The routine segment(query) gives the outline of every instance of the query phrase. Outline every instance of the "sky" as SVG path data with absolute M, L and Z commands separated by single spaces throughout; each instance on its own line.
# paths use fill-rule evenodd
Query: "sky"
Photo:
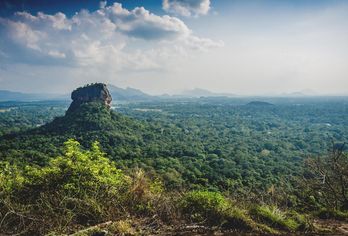
M 103 82 L 122 87 L 131 87 L 140 89 L 150 94 L 175 94 L 185 90 L 200 88 L 216 92 L 243 95 L 278 95 L 301 91 L 311 95 L 348 95 L 348 1 L 342 0 L 164 0 L 129 0 L 107 1 L 77 0 L 64 1 L 42 0 L 1 0 L 0 5 L 0 89 L 36 93 L 67 93 L 77 87 L 91 82 Z

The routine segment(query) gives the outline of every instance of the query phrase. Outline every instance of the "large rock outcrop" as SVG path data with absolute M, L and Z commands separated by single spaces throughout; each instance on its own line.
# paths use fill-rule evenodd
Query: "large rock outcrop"
M 86 85 L 86 86 L 78 88 L 72 92 L 71 96 L 72 102 L 67 112 L 72 112 L 76 110 L 81 104 L 91 102 L 100 102 L 104 104 L 110 109 L 111 105 L 112 98 L 107 88 L 106 84 L 100 83 L 96 83 L 94 84 Z

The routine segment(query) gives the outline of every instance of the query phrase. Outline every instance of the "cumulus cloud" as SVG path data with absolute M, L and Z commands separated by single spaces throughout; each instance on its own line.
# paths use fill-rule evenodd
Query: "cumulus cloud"
M 192 16 L 206 15 L 210 9 L 210 0 L 163 0 L 162 5 L 162 6 L 165 11 L 184 16 Z
M 216 42 L 212 40 L 196 37 L 182 20 L 167 15 L 161 16 L 154 14 L 142 7 L 137 7 L 130 11 L 117 2 L 107 7 L 106 2 L 102 2 L 99 9 L 93 12 L 82 10 L 71 17 L 67 17 L 64 13 L 59 12 L 51 15 L 40 12 L 35 15 L 25 12 L 17 12 L 10 18 L 0 18 L 0 32 L 2 36 L 0 40 L 0 61 L 11 62 L 18 62 L 30 64 L 44 64 L 78 66 L 100 65 L 109 66 L 121 70 L 130 67 L 134 69 L 159 68 L 165 51 L 170 50 L 174 51 L 195 49 L 202 50 L 221 46 L 221 42 Z M 146 42 L 146 49 L 136 47 L 142 42 Z
M 215 48 L 222 47 L 224 46 L 224 42 L 222 40 L 216 41 L 212 40 L 208 38 L 200 38 L 195 36 L 191 36 L 188 40 L 185 40 L 185 44 L 190 48 L 195 50 L 204 51 Z

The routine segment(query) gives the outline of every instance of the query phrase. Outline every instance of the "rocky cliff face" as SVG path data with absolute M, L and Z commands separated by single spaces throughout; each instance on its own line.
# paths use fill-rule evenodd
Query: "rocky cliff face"
M 109 109 L 111 105 L 112 98 L 108 90 L 106 85 L 102 83 L 94 83 L 96 84 L 87 85 L 83 87 L 81 87 L 73 91 L 71 95 L 72 100 L 73 100 L 67 112 L 72 112 L 76 110 L 81 104 L 91 102 L 99 102 L 104 103 Z

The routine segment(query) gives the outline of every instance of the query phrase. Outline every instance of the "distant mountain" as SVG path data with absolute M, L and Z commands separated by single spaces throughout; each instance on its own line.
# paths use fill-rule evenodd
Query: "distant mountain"
M 280 94 L 280 96 L 291 97 L 300 97 L 313 96 L 317 96 L 318 94 L 318 93 L 312 90 L 308 89 L 304 89 L 304 90 L 292 92 L 290 93 L 284 93 Z
M 31 96 L 28 94 L 26 94 L 18 92 L 14 92 L 6 90 L 0 90 L 0 99 L 1 101 L 14 100 L 20 100 L 25 99 L 29 97 Z
M 184 91 L 179 95 L 177 96 L 186 97 L 220 97 L 224 96 L 227 97 L 231 97 L 235 96 L 234 94 L 226 93 L 215 93 L 208 90 L 199 88 L 197 88 L 193 89 Z
M 261 101 L 252 101 L 247 104 L 245 105 L 250 106 L 271 106 L 275 105 L 267 102 Z
M 107 86 L 110 93 L 113 99 L 113 101 L 133 101 L 148 100 L 154 98 L 154 97 L 145 93 L 140 90 L 128 87 L 126 89 L 120 88 L 110 84 L 107 85 Z
M 69 97 L 65 95 L 51 94 L 41 94 L 27 93 L 17 92 L 6 90 L 0 90 L 0 101 L 29 101 L 48 100 L 65 100 L 69 98 Z

